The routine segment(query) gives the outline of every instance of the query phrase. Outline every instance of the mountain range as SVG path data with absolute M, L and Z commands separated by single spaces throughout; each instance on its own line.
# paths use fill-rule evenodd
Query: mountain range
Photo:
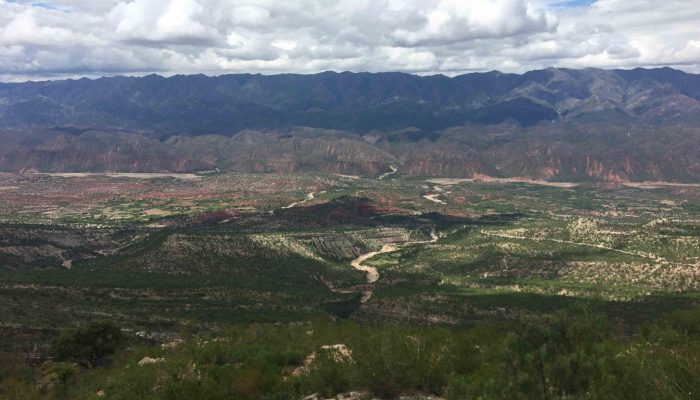
M 489 176 L 582 181 L 657 181 L 700 182 L 700 76 L 668 68 L 623 70 L 549 69 L 519 74 L 492 72 L 454 76 L 422 76 L 400 73 L 323 73 L 312 75 L 194 75 L 123 77 L 0 84 L 0 171 L 102 172 L 188 172 L 215 169 L 234 171 L 275 172 L 313 171 L 368 175 L 379 174 L 394 166 L 404 175 L 455 177 Z

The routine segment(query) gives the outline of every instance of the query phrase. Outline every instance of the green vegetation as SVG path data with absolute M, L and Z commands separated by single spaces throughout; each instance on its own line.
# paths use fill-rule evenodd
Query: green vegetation
M 700 309 L 673 313 L 646 327 L 638 334 L 630 337 L 616 330 L 615 323 L 599 312 L 579 305 L 545 319 L 502 323 L 486 323 L 473 328 L 420 327 L 401 324 L 359 325 L 352 322 L 334 322 L 323 319 L 292 325 L 246 325 L 213 332 L 190 335 L 159 346 L 135 342 L 120 352 L 111 364 L 104 366 L 89 363 L 79 366 L 63 362 L 49 361 L 34 369 L 14 367 L 0 378 L 0 395 L 8 399 L 58 398 L 85 399 L 100 397 L 107 399 L 295 399 L 315 393 L 326 398 L 351 391 L 365 392 L 383 399 L 392 399 L 402 395 L 434 395 L 454 399 L 694 399 L 700 391 L 700 333 L 698 329 Z M 58 340 L 53 349 L 72 360 L 82 359 L 85 353 L 82 347 L 66 347 Z M 62 333 L 60 337 L 83 337 L 97 326 L 104 328 L 111 325 L 100 323 Z
M 448 399 L 551 398 L 691 398 L 697 392 L 698 318 L 699 295 L 700 235 L 699 188 L 691 186 L 642 189 L 631 187 L 552 187 L 521 183 L 438 181 L 392 175 L 383 180 L 329 175 L 219 174 L 185 182 L 173 179 L 71 178 L 46 177 L 15 184 L 19 189 L 0 192 L 3 208 L 0 212 L 0 328 L 5 338 L 0 351 L 3 398 L 94 398 L 104 391 L 106 398 L 261 398 L 280 399 L 361 391 L 385 398 L 432 393 Z M 364 259 L 361 265 L 378 270 L 379 280 L 368 284 L 366 273 L 354 268 L 351 260 L 382 249 L 389 250 Z M 123 332 L 108 324 L 89 321 L 112 318 Z M 442 203 L 423 197 L 437 192 Z M 130 339 L 122 344 L 118 331 Z M 173 344 L 179 334 L 185 342 Z
M 58 361 L 69 361 L 74 362 L 86 367 L 93 367 L 107 362 L 109 357 L 115 353 L 118 347 L 126 340 L 120 328 L 114 323 L 110 321 L 92 321 L 84 326 L 65 330 L 52 341 L 53 358 Z

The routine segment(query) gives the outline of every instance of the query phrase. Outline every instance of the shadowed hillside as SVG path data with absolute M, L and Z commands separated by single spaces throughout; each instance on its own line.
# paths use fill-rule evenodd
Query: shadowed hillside
M 665 68 L 649 70 L 548 69 L 524 74 L 478 73 L 454 77 L 436 76 L 423 77 L 399 73 L 324 73 L 313 75 L 229 75 L 209 77 L 203 75 L 163 77 L 152 75 L 140 78 L 123 77 L 0 84 L 0 171 L 126 171 L 133 172 L 226 170 L 244 172 L 278 172 L 315 171 L 376 176 L 395 166 L 404 175 L 455 177 L 492 176 L 563 180 L 622 181 L 661 180 L 694 182 L 700 180 L 700 129 L 696 128 L 700 111 L 700 76 Z

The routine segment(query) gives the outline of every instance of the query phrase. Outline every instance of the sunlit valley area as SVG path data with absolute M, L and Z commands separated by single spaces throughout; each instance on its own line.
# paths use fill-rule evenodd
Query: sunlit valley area
M 443 394 L 448 389 L 456 396 L 504 389 L 487 383 L 505 373 L 499 353 L 511 351 L 505 343 L 534 340 L 522 329 L 549 329 L 553 319 L 566 331 L 539 333 L 562 335 L 577 363 L 596 362 L 636 362 L 661 350 L 657 340 L 672 340 L 677 346 L 696 346 L 692 335 L 684 345 L 679 334 L 695 335 L 700 235 L 700 186 L 692 184 L 595 184 L 408 177 L 398 170 L 392 174 L 363 177 L 321 173 L 265 174 L 238 173 L 196 174 L 2 174 L 2 307 L 4 348 L 22 352 L 30 361 L 43 359 L 51 350 L 51 342 L 59 330 L 110 319 L 129 337 L 131 349 L 89 377 L 80 387 L 88 397 L 102 389 L 130 399 L 152 394 L 154 382 L 164 379 L 162 396 L 180 385 L 196 392 L 210 384 L 224 395 L 256 396 L 326 393 L 374 388 L 380 395 L 412 391 Z M 367 359 L 361 368 L 383 368 L 398 381 L 376 382 L 334 346 L 355 343 L 372 358 L 378 350 L 398 359 Z M 246 387 L 217 387 L 218 373 L 245 373 Z M 155 374 L 133 386 L 118 379 L 131 368 Z M 412 360 L 401 346 L 428 346 L 428 354 Z M 615 347 L 602 353 L 576 354 L 603 343 Z M 329 359 L 318 365 L 307 358 L 320 350 Z M 670 315 L 686 324 L 667 333 Z M 191 368 L 200 368 L 196 376 L 173 377 Z M 660 326 L 645 334 L 673 336 L 636 336 L 656 322 Z M 659 372 L 653 364 L 635 379 Z M 668 362 L 694 362 L 667 354 Z M 590 325 L 590 318 L 605 318 L 601 325 Z M 492 378 L 480 376 L 483 367 L 491 370 Z M 411 365 L 417 377 L 402 376 Z M 222 362 L 233 370 L 217 372 Z M 476 389 L 471 379 L 485 379 Z M 688 389 L 697 383 L 689 374 Z M 377 343 L 364 343 L 370 334 Z

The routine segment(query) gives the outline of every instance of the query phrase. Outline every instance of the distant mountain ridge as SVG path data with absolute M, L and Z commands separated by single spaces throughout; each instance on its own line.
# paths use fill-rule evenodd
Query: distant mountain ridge
M 0 137 L 5 145 L 0 148 L 0 171 L 46 170 L 189 171 L 214 167 L 250 171 L 293 171 L 316 170 L 344 173 L 375 174 L 396 163 L 403 174 L 464 177 L 480 174 L 561 180 L 661 180 L 700 181 L 700 76 L 668 68 L 621 70 L 552 68 L 523 74 L 475 73 L 453 77 L 412 75 L 401 73 L 323 73 L 311 75 L 226 75 L 211 77 L 202 75 L 162 77 L 158 75 L 0 84 Z

